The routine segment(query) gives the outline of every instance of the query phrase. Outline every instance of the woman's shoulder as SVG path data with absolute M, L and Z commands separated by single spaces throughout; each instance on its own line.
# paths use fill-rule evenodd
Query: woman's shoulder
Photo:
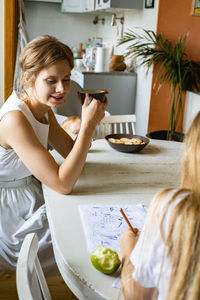
M 0 110 L 0 118 L 2 121 L 2 125 L 5 124 L 6 126 L 6 128 L 15 128 L 19 126 L 20 124 L 24 125 L 27 121 L 27 117 L 28 113 L 27 105 L 19 98 L 15 92 L 14 91 L 4 104 Z
M 21 124 L 25 122 L 27 122 L 27 120 L 24 115 L 20 110 L 10 110 L 12 111 L 7 111 L 3 117 L 2 122 L 6 124 L 6 126 L 8 126 L 9 128 L 9 126 L 17 128 L 15 127 L 17 127 Z
M 26 110 L 26 104 L 20 99 L 16 93 L 16 92 L 13 91 L 9 98 L 7 100 L 3 105 L 0 110 L 0 118 L 6 113 L 10 111 L 16 110 L 23 111 L 25 108 Z
M 25 101 L 21 100 L 19 95 L 14 91 L 13 91 L 9 98 L 7 100 L 3 105 L 1 109 L 0 110 L 0 119 L 2 119 L 5 115 L 9 115 L 8 114 L 19 118 L 24 119 L 24 115 L 31 125 L 32 123 L 37 122 L 34 120 L 36 120 L 28 106 Z

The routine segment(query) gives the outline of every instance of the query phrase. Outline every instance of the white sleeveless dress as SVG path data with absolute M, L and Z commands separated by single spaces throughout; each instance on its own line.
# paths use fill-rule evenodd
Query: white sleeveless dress
M 48 276 L 55 275 L 57 271 L 53 253 L 50 233 L 49 229 L 41 184 L 32 175 L 12 148 L 8 150 L 0 146 L 0 275 L 4 273 L 4 272 L 15 271 L 18 256 L 23 240 L 27 233 L 36 232 L 39 240 L 39 258 L 45 273 Z M 49 129 L 49 125 L 43 124 L 36 120 L 29 108 L 23 101 L 18 98 L 14 91 L 12 94 L 4 104 L 0 110 L 0 121 L 7 112 L 17 110 L 23 113 L 33 128 L 35 133 L 43 146 L 47 148 Z

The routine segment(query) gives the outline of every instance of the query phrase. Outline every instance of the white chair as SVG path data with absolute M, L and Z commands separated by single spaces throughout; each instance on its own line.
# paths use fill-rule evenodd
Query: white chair
M 18 296 L 20 300 L 41 300 L 43 299 L 48 300 L 52 300 L 45 278 L 37 255 L 38 249 L 38 239 L 36 233 L 31 233 L 26 236 L 24 240 L 20 251 L 18 260 L 16 273 L 17 287 Z
M 128 114 L 126 115 L 115 115 L 105 116 L 97 126 L 95 133 L 95 138 L 97 139 L 104 138 L 106 135 L 114 133 L 120 133 L 135 134 L 135 126 L 136 118 L 135 114 Z

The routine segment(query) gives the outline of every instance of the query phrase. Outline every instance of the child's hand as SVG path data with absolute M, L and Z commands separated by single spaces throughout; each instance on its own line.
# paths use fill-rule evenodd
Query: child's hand
M 137 234 L 135 234 L 129 229 L 128 229 L 122 233 L 120 237 L 120 252 L 122 257 L 129 257 L 133 249 L 134 248 L 137 241 L 139 235 L 139 231 L 137 231 Z

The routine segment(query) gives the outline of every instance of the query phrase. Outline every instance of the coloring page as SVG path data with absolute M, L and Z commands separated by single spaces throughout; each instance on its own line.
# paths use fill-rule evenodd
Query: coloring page
M 113 250 L 115 250 L 119 253 L 120 246 L 119 241 L 121 233 L 129 227 L 124 218 L 120 212 L 120 207 L 122 208 L 133 228 L 136 228 L 141 231 L 142 229 L 147 211 L 147 207 L 140 205 L 115 206 L 87 205 L 80 205 L 79 210 L 86 239 L 88 251 L 91 252 L 95 250 L 97 246 L 102 245 Z

